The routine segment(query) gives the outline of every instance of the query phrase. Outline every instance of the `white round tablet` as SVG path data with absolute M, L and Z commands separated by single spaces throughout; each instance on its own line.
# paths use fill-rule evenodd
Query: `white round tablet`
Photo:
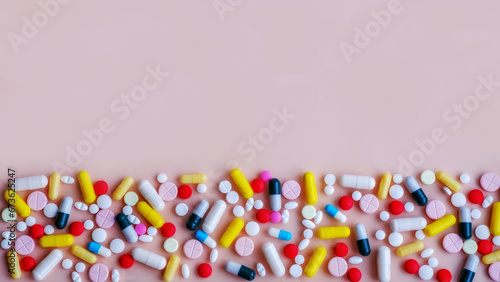
M 16 228 L 19 232 L 22 232 L 26 230 L 27 228 L 27 224 L 24 222 L 21 221 L 17 223 Z
M 125 246 L 125 244 L 123 240 L 116 238 L 118 239 L 113 239 L 110 244 L 110 249 L 112 252 L 117 254 L 122 252 L 124 250 Z
M 44 214 L 47 218 L 54 218 L 56 216 L 58 209 L 57 205 L 53 203 L 50 203 L 46 205 L 43 210 Z
M 230 192 L 232 187 L 231 183 L 229 181 L 225 180 L 224 180 L 219 183 L 219 191 L 224 194 L 226 194 Z
M 493 237 L 492 241 L 495 246 L 500 246 L 500 236 L 497 236 Z
M 97 198 L 97 204 L 100 209 L 107 209 L 111 206 L 112 202 L 111 198 L 107 195 L 102 195 Z
M 91 204 L 89 207 L 89 212 L 92 214 L 96 214 L 99 210 L 99 206 L 95 204 Z
M 490 235 L 490 231 L 488 227 L 485 225 L 480 225 L 475 228 L 475 234 L 478 239 L 483 240 L 488 239 Z
M 297 264 L 295 264 L 291 266 L 289 270 L 290 275 L 295 278 L 299 278 L 302 275 L 303 271 L 301 266 Z
M 330 185 L 334 185 L 336 181 L 336 177 L 332 174 L 327 174 L 324 178 L 324 180 L 325 184 Z
M 422 265 L 419 269 L 418 273 L 420 278 L 424 280 L 430 280 L 433 276 L 433 269 L 428 265 Z
M 460 181 L 465 184 L 469 183 L 471 179 L 470 175 L 465 173 L 463 174 L 461 174 L 460 177 Z
M 139 199 L 138 194 L 132 191 L 130 191 L 126 193 L 124 197 L 124 201 L 126 205 L 132 206 L 136 205 Z
M 389 220 L 390 216 L 390 214 L 386 211 L 382 211 L 379 216 L 382 221 L 386 221 Z
M 393 182 L 397 184 L 400 184 L 403 180 L 403 176 L 400 174 L 395 174 L 393 177 Z
M 2 249 L 9 249 L 11 246 L 11 241 L 8 239 L 4 239 L 1 241 L 1 245 Z
M 176 214 L 179 216 L 184 216 L 188 213 L 189 209 L 187 205 L 184 203 L 180 203 L 176 205 L 175 210 Z
M 404 207 L 405 211 L 409 213 L 413 211 L 414 209 L 414 204 L 410 202 L 406 202 L 408 203 L 405 203 Z
M 122 210 L 123 214 L 128 215 L 132 214 L 133 210 L 134 209 L 130 206 L 127 205 L 123 207 Z
M 438 259 L 436 257 L 433 257 L 429 258 L 428 262 L 429 266 L 432 266 L 430 267 L 434 268 L 438 266 Z
M 177 240 L 173 238 L 169 238 L 165 240 L 163 246 L 166 252 L 172 253 L 176 251 L 177 250 L 179 245 Z
M 91 230 L 94 226 L 94 222 L 91 220 L 86 220 L 84 223 L 84 228 L 87 230 Z
M 303 233 L 303 236 L 308 239 L 312 238 L 313 235 L 313 231 L 310 229 L 305 229 Z
M 451 198 L 451 202 L 453 206 L 457 207 L 461 207 L 465 205 L 466 203 L 466 198 L 464 194 L 460 193 L 454 193 Z
M 423 240 L 425 237 L 425 232 L 424 234 L 423 230 L 417 230 L 415 233 L 415 237 L 419 240 Z
M 92 238 L 95 242 L 100 243 L 105 241 L 107 237 L 107 233 L 104 229 L 100 228 L 96 228 L 92 233 Z
M 362 196 L 361 192 L 357 191 L 354 191 L 352 194 L 352 198 L 354 201 L 358 201 L 360 200 Z
M 436 178 L 434 172 L 430 170 L 426 170 L 421 173 L 420 178 L 421 182 L 427 185 L 430 185 L 434 183 Z
M 62 263 L 62 267 L 65 269 L 70 269 L 73 265 L 73 263 L 71 259 L 64 259 Z
M 165 183 L 168 179 L 167 175 L 165 173 L 161 173 L 157 175 L 157 181 L 160 183 Z
M 306 219 L 310 219 L 314 218 L 316 214 L 316 210 L 314 206 L 310 205 L 305 205 L 302 209 L 301 213 L 304 218 Z
M 237 192 L 235 191 L 231 191 L 226 194 L 226 201 L 231 204 L 235 204 L 239 199 L 239 196 Z
M 245 211 L 245 209 L 240 205 L 238 205 L 233 208 L 233 215 L 237 217 L 242 217 L 244 215 Z
M 259 200 L 255 200 L 254 204 L 254 208 L 258 210 L 258 209 L 262 209 L 263 207 L 263 201 Z M 285 207 L 286 209 L 291 209 L 287 207 L 286 206 L 286 204 Z
M 477 209 L 473 209 L 471 212 L 471 217 L 474 219 L 479 219 L 481 216 L 481 211 Z
M 389 195 L 394 199 L 399 199 L 404 195 L 404 191 L 402 187 L 399 185 L 392 185 L 389 190 Z
M 157 233 L 157 229 L 155 227 L 151 226 L 149 228 L 148 226 L 147 233 L 147 234 L 151 236 L 155 236 Z
M 324 190 L 325 194 L 330 195 L 332 195 L 334 192 L 334 187 L 330 185 L 326 185 L 328 186 L 325 186 Z
M 34 226 L 32 225 L 36 224 L 36 218 L 32 216 L 28 216 L 25 220 L 26 225 L 29 226 Z
M 86 267 L 84 263 L 80 262 L 79 262 L 75 265 L 75 269 L 76 271 L 81 273 L 81 272 L 85 271 Z
M 297 255 L 295 258 L 295 263 L 300 265 L 304 263 L 305 261 L 305 259 L 303 255 Z
M 375 234 L 376 239 L 379 240 L 384 240 L 386 235 L 384 231 L 382 230 L 377 230 Z
M 207 186 L 204 184 L 202 183 L 197 185 L 197 189 L 198 193 L 202 194 L 206 192 L 207 190 Z
M 50 225 L 46 225 L 44 228 L 44 233 L 48 235 L 49 235 L 53 234 L 55 230 L 54 226 Z
M 246 224 L 245 229 L 246 233 L 250 236 L 256 236 L 260 231 L 260 227 L 258 223 L 254 221 L 251 221 Z
M 396 247 L 401 246 L 403 242 L 403 238 L 402 234 L 397 232 L 394 232 L 390 234 L 388 238 L 389 244 L 394 247 Z

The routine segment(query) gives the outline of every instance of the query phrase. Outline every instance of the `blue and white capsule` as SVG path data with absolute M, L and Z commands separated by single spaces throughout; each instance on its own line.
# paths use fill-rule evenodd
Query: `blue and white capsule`
M 269 181 L 269 189 L 270 201 L 271 209 L 274 211 L 279 211 L 281 208 L 281 197 L 282 193 L 281 190 L 281 186 L 279 180 L 275 178 L 274 178 Z
M 56 228 L 60 229 L 64 229 L 66 227 L 69 218 L 73 203 L 73 199 L 71 197 L 67 196 L 63 198 L 59 208 L 56 216 L 55 223 Z
M 195 234 L 195 236 L 199 241 L 203 243 L 209 247 L 213 249 L 217 246 L 216 241 L 208 235 L 208 234 L 201 230 L 197 230 Z
M 412 197 L 419 206 L 424 206 L 428 203 L 428 199 L 425 194 L 421 188 L 418 184 L 414 177 L 410 176 L 407 176 L 404 180 L 405 185 L 410 193 Z
M 472 236 L 471 212 L 469 208 L 465 206 L 461 206 L 459 210 L 459 235 L 460 235 L 462 239 L 466 240 L 471 238 Z
M 269 228 L 268 233 L 270 236 L 286 241 L 288 241 L 292 239 L 292 235 L 290 232 L 283 230 L 282 230 L 275 228 Z
M 110 257 L 112 253 L 111 250 L 95 242 L 89 242 L 88 247 L 89 251 L 100 255 L 104 257 Z
M 325 207 L 325 212 L 329 215 L 336 219 L 342 223 L 345 223 L 347 219 L 345 215 L 332 205 L 328 204 Z
M 370 255 L 371 251 L 371 250 L 370 246 L 365 227 L 362 223 L 357 223 L 355 226 L 355 230 L 357 238 L 357 244 L 359 252 L 362 256 L 366 256 Z
M 138 240 L 138 236 L 134 228 L 128 219 L 126 215 L 122 213 L 118 213 L 115 217 L 115 219 L 117 223 L 128 242 L 133 243 L 137 242 Z
M 474 278 L 475 274 L 475 272 L 479 264 L 479 259 L 477 255 L 471 254 L 468 258 L 463 269 L 461 270 L 459 281 L 462 282 L 472 282 Z

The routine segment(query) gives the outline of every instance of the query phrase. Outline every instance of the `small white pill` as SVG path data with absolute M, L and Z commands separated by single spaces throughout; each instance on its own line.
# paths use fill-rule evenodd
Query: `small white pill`
M 99 210 L 99 206 L 95 204 L 91 204 L 89 207 L 89 212 L 92 214 L 96 214 Z
M 477 209 L 475 209 L 471 211 L 471 217 L 474 219 L 479 219 L 481 216 L 481 211 Z
M 313 231 L 310 229 L 305 229 L 303 233 L 303 236 L 308 239 L 311 239 L 313 235 Z
M 46 205 L 43 210 L 44 214 L 47 218 L 54 218 L 56 216 L 58 209 L 57 205 L 54 204 L 54 203 L 50 203 Z
M 430 280 L 433 276 L 433 269 L 428 265 L 422 265 L 419 269 L 418 273 L 420 278 L 424 280 Z
M 79 282 L 83 281 L 81 279 L 81 277 L 78 272 L 74 271 L 71 274 L 72 281 L 75 282 Z
M 394 232 L 390 234 L 388 238 L 389 244 L 394 247 L 396 247 L 401 246 L 403 242 L 403 238 L 402 234 L 397 232 Z
M 44 228 L 44 233 L 48 235 L 49 235 L 53 234 L 55 230 L 54 226 L 50 225 L 46 225 Z
M 16 238 L 16 234 L 15 232 L 5 231 L 3 233 L 2 231 L 2 236 L 4 239 L 8 239 L 11 235 L 13 240 L 14 239 Z
M 120 273 L 119 273 L 118 269 L 113 269 L 112 274 L 112 282 L 119 282 L 120 277 Z
M 84 228 L 87 230 L 91 230 L 94 226 L 94 222 L 91 220 L 86 220 L 84 223 Z
M 28 216 L 25 220 L 26 225 L 29 226 L 34 226 L 32 225 L 36 224 L 36 218 L 32 216 Z
M 122 210 L 123 214 L 128 215 L 132 214 L 133 210 L 134 209 L 130 206 L 127 205 L 123 207 Z
M 189 266 L 187 264 L 183 264 L 182 267 L 182 276 L 187 279 L 188 277 L 189 279 L 190 271 Z
M 445 186 L 445 187 L 442 188 L 445 193 L 449 196 L 453 193 L 452 192 L 449 188 Z
M 386 235 L 384 231 L 382 230 L 377 230 L 375 234 L 376 239 L 379 240 L 384 240 Z
M 297 255 L 295 258 L 295 263 L 300 265 L 304 263 L 305 261 L 305 259 L 303 255 Z
M 330 185 L 334 185 L 336 181 L 336 177 L 332 174 L 327 174 L 324 178 L 324 180 L 325 184 Z
M 110 244 L 110 249 L 112 252 L 117 254 L 123 252 L 124 248 L 125 248 L 125 244 L 123 240 L 116 238 L 118 239 L 113 239 Z
M 434 252 L 435 251 L 431 248 L 428 248 L 424 250 L 421 253 L 421 257 L 424 258 L 430 257 Z
M 65 269 L 70 269 L 73 265 L 73 263 L 71 259 L 64 259 L 62 263 L 62 267 Z
M 397 184 L 400 184 L 403 180 L 403 176 L 400 174 L 395 174 L 393 177 L 393 182 Z
M 349 263 L 354 264 L 359 264 L 364 260 L 360 257 L 358 256 L 354 256 L 348 259 Z
M 287 223 L 289 220 L 289 211 L 285 209 L 282 214 L 282 221 L 283 223 Z
M 254 221 L 251 221 L 246 224 L 245 229 L 246 233 L 250 236 L 256 236 L 260 231 L 260 227 L 258 223 Z
M 315 219 L 314 217 L 314 222 L 316 225 L 320 224 L 323 218 L 323 213 L 322 211 L 318 211 L 316 214 Z
M 299 278 L 302 275 L 303 271 L 302 267 L 300 265 L 296 264 L 295 264 L 291 266 L 289 270 L 290 275 L 295 278 Z
M 465 205 L 466 203 L 466 198 L 464 194 L 460 193 L 456 193 L 452 195 L 451 200 L 452 205 L 456 207 L 461 207 Z
M 495 246 L 500 246 L 500 236 L 497 236 L 493 237 L 492 241 Z
M 8 249 L 12 246 L 8 243 L 10 243 L 10 240 L 8 239 L 3 239 L 1 242 L 1 247 L 4 249 Z
M 142 242 L 150 242 L 154 239 L 153 238 L 152 236 L 143 234 L 144 235 L 140 235 L 139 238 L 139 240 Z
M 352 198 L 354 201 L 358 201 L 360 200 L 362 196 L 361 192 L 357 191 L 354 191 L 352 194 Z
M 382 221 L 386 221 L 389 220 L 390 216 L 390 214 L 386 211 L 382 211 L 379 216 Z
M 178 249 L 179 245 L 178 241 L 176 239 L 172 238 L 169 238 L 165 240 L 163 246 L 166 252 L 167 251 L 168 253 L 172 253 L 174 252 Z
M 298 207 L 298 203 L 294 201 L 290 201 L 292 202 L 287 202 L 284 206 L 285 209 L 292 210 Z
M 420 178 L 421 182 L 427 185 L 430 185 L 434 183 L 436 178 L 434 172 L 430 170 L 426 170 L 421 173 Z
M 136 225 L 140 223 L 140 219 L 136 216 L 132 214 L 130 215 L 127 216 L 127 217 L 131 223 Z
M 429 266 L 433 268 L 438 266 L 438 259 L 436 257 L 433 257 L 429 258 L 428 262 Z
M 21 221 L 17 223 L 16 228 L 19 232 L 22 232 L 26 230 L 27 228 L 27 224 L 24 222 Z
M 202 194 L 206 192 L 207 190 L 207 186 L 205 184 L 201 183 L 197 185 L 197 189 L 198 193 Z
M 75 208 L 81 211 L 86 211 L 88 210 L 88 206 L 85 203 L 81 202 L 75 202 L 74 207 L 75 205 Z
M 409 213 L 413 211 L 414 209 L 414 204 L 410 202 L 406 202 L 408 203 L 405 203 L 404 207 L 405 211 Z
M 189 209 L 187 205 L 184 203 L 180 203 L 176 205 L 175 210 L 176 214 L 179 216 L 184 216 L 188 213 Z
M 490 235 L 490 231 L 488 227 L 485 225 L 480 225 L 475 228 L 475 234 L 478 239 L 483 240 L 488 239 Z
M 465 173 L 463 174 L 461 174 L 460 177 L 460 181 L 465 184 L 469 183 L 471 179 L 470 175 Z
M 325 194 L 330 195 L 332 195 L 334 192 L 334 187 L 330 185 L 326 185 L 328 186 L 325 186 L 324 190 Z
M 247 211 L 251 211 L 254 206 L 254 200 L 253 198 L 249 198 L 246 202 L 245 204 L 245 208 Z
M 126 205 L 132 206 L 136 205 L 139 199 L 138 194 L 132 191 L 130 191 L 126 193 L 124 197 L 124 201 Z
M 239 199 L 239 196 L 237 192 L 235 191 L 231 191 L 226 194 L 226 201 L 231 204 L 235 204 Z
M 260 276 L 264 277 L 266 275 L 266 271 L 264 266 L 262 265 L 264 264 L 258 263 L 256 269 L 257 267 L 257 272 L 258 272 Z
M 231 183 L 229 181 L 225 180 L 224 180 L 219 183 L 219 191 L 224 194 L 226 194 L 230 192 L 232 187 Z
M 237 217 L 242 217 L 244 215 L 245 211 L 245 209 L 240 205 L 238 205 L 233 208 L 233 215 Z
M 425 237 L 425 232 L 424 234 L 423 230 L 417 230 L 415 233 L 415 235 L 416 239 L 421 240 L 423 240 Z
M 402 187 L 399 185 L 392 185 L 389 190 L 389 195 L 394 199 L 399 199 L 404 196 L 404 191 Z
M 302 240 L 299 244 L 298 249 L 300 250 L 304 250 L 309 245 L 310 241 L 310 240 L 306 238 Z
M 304 218 L 307 219 L 313 219 L 316 214 L 316 210 L 314 206 L 310 205 L 305 205 L 302 209 L 301 213 Z
M 100 243 L 105 241 L 107 237 L 107 233 L 104 229 L 100 228 L 96 228 L 92 233 L 92 238 L 95 242 Z
M 76 271 L 80 273 L 84 271 L 85 271 L 86 267 L 84 263 L 80 262 L 78 262 L 77 264 L 76 262 L 75 269 Z
M 485 208 L 489 207 L 492 203 L 493 202 L 493 198 L 491 195 L 487 197 L 483 200 L 482 207 Z
M 76 181 L 75 180 L 73 177 L 69 176 L 62 176 L 61 178 L 61 182 L 65 183 L 66 184 L 72 184 Z
M 218 257 L 218 251 L 217 249 L 213 249 L 210 254 L 210 262 L 215 263 Z
M 107 195 L 102 195 L 97 198 L 97 206 L 101 209 L 107 209 L 111 206 L 112 202 L 111 198 Z
M 165 183 L 168 179 L 167 175 L 164 173 L 159 173 L 157 176 L 157 181 L 160 183 Z
M 312 221 L 308 220 L 303 220 L 302 223 L 306 228 L 314 229 L 315 228 L 315 224 Z
M 254 203 L 254 208 L 258 210 L 263 208 L 263 202 L 260 200 L 256 200 Z M 285 207 L 286 209 L 290 209 L 286 207 L 286 204 Z

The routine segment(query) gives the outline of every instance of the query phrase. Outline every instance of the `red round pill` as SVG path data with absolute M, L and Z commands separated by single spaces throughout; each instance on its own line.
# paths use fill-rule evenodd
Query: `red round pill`
M 190 198 L 192 194 L 192 190 L 190 186 L 186 185 L 181 185 L 178 189 L 178 196 L 182 199 L 186 199 Z
M 341 243 L 337 243 L 334 247 L 334 251 L 335 255 L 339 257 L 343 257 L 347 255 L 348 253 L 349 248 L 348 247 L 345 243 L 339 242 Z
M 256 193 L 260 193 L 264 191 L 265 187 L 265 181 L 260 178 L 256 178 L 258 179 L 254 179 L 251 183 L 251 186 L 252 190 Z
M 344 196 L 339 199 L 339 207 L 343 210 L 350 210 L 353 206 L 353 204 L 354 202 L 352 198 L 348 196 Z
M 77 236 L 81 235 L 84 231 L 85 230 L 84 225 L 83 223 L 76 221 L 72 223 L 70 227 L 70 232 L 73 236 Z
M 133 266 L 134 262 L 134 260 L 132 256 L 128 254 L 123 254 L 125 255 L 120 256 L 119 260 L 120 266 L 126 269 L 127 269 Z
M 442 269 L 438 271 L 436 277 L 439 282 L 450 282 L 452 278 L 452 276 L 451 272 L 446 269 Z
M 486 240 L 480 240 L 478 244 L 478 252 L 483 255 L 484 255 L 488 254 L 492 252 L 493 245 L 490 241 Z
M 357 282 L 361 280 L 362 276 L 362 274 L 360 270 L 356 268 L 351 268 L 347 273 L 347 278 L 352 282 Z
M 35 264 L 36 263 L 34 258 L 30 256 L 26 256 L 20 260 L 20 266 L 21 270 L 26 271 L 30 271 L 34 268 Z
M 207 263 L 203 263 L 198 266 L 198 274 L 203 278 L 209 278 L 212 273 L 212 267 Z
M 397 200 L 393 200 L 389 205 L 389 209 L 392 214 L 397 215 L 401 214 L 404 210 L 404 204 L 401 202 Z
M 103 195 L 107 193 L 108 189 L 108 184 L 104 181 L 101 180 L 94 183 L 93 187 L 94 187 L 95 194 L 99 196 L 99 195 Z
M 271 214 L 268 210 L 264 209 L 259 209 L 256 213 L 256 217 L 257 221 L 261 223 L 265 223 L 269 222 Z
M 161 228 L 161 232 L 163 235 L 164 236 L 168 238 L 168 237 L 172 237 L 175 234 L 176 230 L 175 225 L 172 224 L 172 223 L 166 222 Z
M 475 204 L 480 204 L 483 202 L 484 198 L 483 192 L 482 191 L 478 189 L 474 189 L 469 192 L 468 197 L 470 201 L 471 202 Z
M 287 258 L 293 259 L 297 256 L 299 249 L 298 251 L 298 246 L 297 246 L 294 244 L 287 244 L 284 248 L 284 253 Z
M 410 274 L 415 274 L 418 272 L 419 268 L 419 264 L 416 260 L 412 259 L 407 259 L 409 260 L 405 261 L 404 266 L 405 271 Z
M 31 228 L 29 234 L 30 232 L 30 236 L 34 239 L 37 239 L 43 236 L 44 234 L 44 227 L 42 225 L 38 224 L 34 224 Z

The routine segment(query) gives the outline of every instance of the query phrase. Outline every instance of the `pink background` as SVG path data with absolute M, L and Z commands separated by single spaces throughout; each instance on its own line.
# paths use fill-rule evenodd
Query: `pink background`
M 281 180 L 300 179 L 305 171 L 315 172 L 320 198 L 318 209 L 353 191 L 336 185 L 334 196 L 325 196 L 322 178 L 327 173 L 347 173 L 377 176 L 386 171 L 408 173 L 401 160 L 413 158 L 413 175 L 418 176 L 423 169 L 444 170 L 457 177 L 463 171 L 472 175 L 474 181 L 464 186 L 464 192 L 477 187 L 477 177 L 486 171 L 500 171 L 497 124 L 499 118 L 500 44 L 498 33 L 500 3 L 493 1 L 390 2 L 360 3 L 321 1 L 305 5 L 302 1 L 220 1 L 230 10 L 219 15 L 211 1 L 148 2 L 121 1 L 119 5 L 100 1 L 72 2 L 51 6 L 52 16 L 43 24 L 43 9 L 34 1 L 4 2 L 1 11 L 0 92 L 2 96 L 0 127 L 2 133 L 1 182 L 7 183 L 6 167 L 14 167 L 18 176 L 53 173 L 58 163 L 58 171 L 75 177 L 78 170 L 88 170 L 93 180 L 108 180 L 111 192 L 126 175 L 137 180 L 148 179 L 157 187 L 156 174 L 163 171 L 174 181 L 182 173 L 203 172 L 209 175 L 208 192 L 203 195 L 197 193 L 187 202 L 191 211 L 199 199 L 208 199 L 212 203 L 221 196 L 215 183 L 229 178 L 228 169 L 237 165 L 251 181 L 265 168 Z M 466 257 L 447 254 L 439 245 L 445 233 L 424 240 L 425 247 L 434 247 L 440 268 L 447 267 L 456 278 Z M 234 278 L 222 270 L 225 261 L 232 259 L 255 269 L 256 262 L 264 260 L 259 250 L 250 258 L 240 258 L 231 247 L 220 252 L 211 280 Z M 377 214 L 389 204 L 386 199 L 378 212 L 367 217 L 356 207 L 346 213 L 351 228 L 358 220 L 366 223 L 373 251 L 383 244 L 372 236 L 380 226 Z M 168 74 L 131 108 L 120 99 L 141 88 L 148 67 Z M 330 247 L 340 241 L 347 242 L 351 248 L 348 257 L 358 254 L 353 239 L 320 241 L 316 239 L 302 254 L 308 259 L 316 245 L 325 245 L 330 252 L 316 277 L 324 279 L 331 278 L 326 266 L 333 255 Z M 94 132 L 102 122 L 111 124 L 112 132 L 106 133 L 79 158 L 67 161 L 69 152 L 90 144 L 83 132 Z M 347 58 L 339 47 L 344 43 L 355 46 L 356 28 L 364 30 L 366 26 L 374 32 L 367 43 Z M 121 271 L 122 278 L 145 277 L 161 279 L 164 271 L 152 271 L 138 262 L 131 270 Z M 299 243 L 302 237 L 300 210 L 293 210 L 289 223 L 282 227 L 294 233 L 293 243 Z M 188 234 L 182 227 L 185 220 L 173 214 L 174 205 L 168 204 L 163 216 L 178 226 L 176 238 L 182 243 Z M 366 280 L 376 280 L 376 255 L 372 254 L 359 266 Z M 423 187 L 429 198 L 449 202 L 439 183 Z M 19 44 L 12 44 L 10 39 L 23 37 L 23 27 L 34 18 L 42 23 Z M 383 28 L 374 21 L 374 14 L 390 6 L 395 11 Z M 478 101 L 473 95 L 479 86 L 479 93 L 488 93 L 478 77 L 488 77 L 497 84 L 491 87 L 489 97 Z M 392 278 L 420 279 L 403 273 L 401 259 L 393 255 Z M 190 265 L 192 279 L 197 278 L 195 267 L 209 257 L 206 247 L 201 260 L 187 260 L 179 250 L 181 262 Z M 76 200 L 82 200 L 77 184 L 62 186 L 61 195 L 73 195 Z M 275 109 L 293 115 L 284 126 L 276 119 Z M 59 267 L 49 278 L 69 279 L 70 272 Z M 157 235 L 154 243 L 137 243 L 153 251 L 164 244 Z M 233 216 L 225 216 L 214 236 L 217 240 Z M 70 221 L 84 218 L 90 214 L 74 210 Z M 429 145 L 433 131 L 440 131 L 439 144 Z M 487 268 L 480 264 L 476 280 L 487 277 Z M 462 116 L 452 110 L 465 101 L 467 110 Z M 99 260 L 114 269 L 117 256 Z M 91 236 L 87 231 L 75 242 L 86 245 Z M 481 208 L 484 216 L 473 225 L 486 223 L 490 212 Z M 37 250 L 33 255 L 38 262 L 49 250 Z M 265 263 L 268 274 L 265 279 L 279 280 Z M 333 219 L 324 218 L 322 225 L 338 225 Z M 123 237 L 114 227 L 105 244 L 109 244 L 111 235 Z M 406 233 L 405 243 L 414 242 L 413 233 Z M 244 215 L 245 223 L 255 218 L 251 212 Z M 416 143 L 428 144 L 427 155 Z M 286 243 L 272 240 L 280 251 Z M 7 277 L 5 264 L 1 264 L 1 277 Z M 256 148 L 249 144 L 249 138 L 259 140 Z M 287 270 L 294 262 L 283 257 Z M 120 211 L 122 204 L 113 203 L 112 210 Z M 264 193 L 255 197 L 269 204 Z M 423 209 L 414 211 L 411 216 L 424 215 Z M 412 254 L 422 265 L 426 260 Z M 263 234 L 271 224 L 261 226 Z M 43 217 L 42 212 L 34 212 L 38 219 Z M 259 240 L 270 240 L 269 236 L 260 236 Z M 448 212 L 456 213 L 450 204 Z M 389 235 L 388 223 L 383 227 Z M 171 255 L 159 250 L 166 258 Z

